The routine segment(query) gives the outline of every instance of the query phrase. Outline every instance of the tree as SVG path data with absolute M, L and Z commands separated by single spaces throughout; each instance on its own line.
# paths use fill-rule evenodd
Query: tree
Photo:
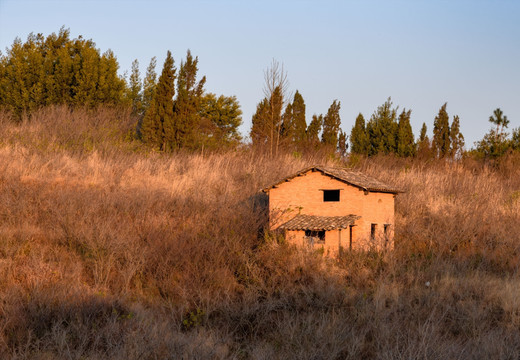
M 367 124 L 366 129 L 369 144 L 368 149 L 368 156 L 375 155 L 379 153 L 385 153 L 383 154 L 394 153 L 397 151 L 397 134 L 398 124 L 396 119 L 397 117 L 397 108 L 392 108 L 392 102 L 390 97 L 384 104 L 378 107 Z
M 154 96 L 155 90 L 157 83 L 157 75 L 155 71 L 156 63 L 156 57 L 152 57 L 147 69 L 145 77 L 143 81 L 143 89 L 142 104 L 144 113 L 148 109 L 152 102 Z
M 269 117 L 270 108 L 268 99 L 264 98 L 261 102 L 257 104 L 257 108 L 255 113 L 252 118 L 252 126 L 250 131 L 250 135 L 253 145 L 258 146 L 263 146 L 268 144 L 271 138 L 270 136 L 271 134 L 268 122 L 270 115 Z
M 429 138 L 427 134 L 427 127 L 425 123 L 423 123 L 420 133 L 419 140 L 417 144 L 417 153 L 422 156 L 426 156 L 431 153 L 430 152 L 430 142 Z
M 434 122 L 433 137 L 433 148 L 436 156 L 443 158 L 450 154 L 450 134 L 449 117 L 446 110 L 447 104 L 446 102 L 440 109 L 438 114 L 435 118 Z
M 177 84 L 177 97 L 174 103 L 174 117 L 171 126 L 165 127 L 165 132 L 172 140 L 168 145 L 170 149 L 184 147 L 195 148 L 198 146 L 195 132 L 199 125 L 200 118 L 199 111 L 201 99 L 204 92 L 204 85 L 207 77 L 203 76 L 201 80 L 197 82 L 198 62 L 198 57 L 193 58 L 189 49 L 187 52 L 186 61 L 181 62 Z
M 280 134 L 281 138 L 287 142 L 291 142 L 293 141 L 294 133 L 294 125 L 293 112 L 293 108 L 291 103 L 290 103 L 286 106 L 281 122 L 282 122 L 281 127 Z
M 340 107 L 340 101 L 334 100 L 323 119 L 322 143 L 326 145 L 330 146 L 336 149 L 338 141 L 338 136 L 340 128 L 341 121 L 339 113 Z
M 312 145 L 316 145 L 319 141 L 319 134 L 321 130 L 323 122 L 323 115 L 318 115 L 314 114 L 310 123 L 307 129 L 306 134 L 308 144 Z
M 92 40 L 85 40 L 80 36 L 76 39 L 70 39 L 70 31 L 62 27 L 58 34 L 53 33 L 45 38 L 42 34 L 29 34 L 25 43 L 17 38 L 5 55 L 0 56 L 0 107 L 13 112 L 18 119 L 25 112 L 30 112 L 42 106 L 54 104 L 64 104 L 94 107 L 103 104 L 120 104 L 124 102 L 125 81 L 117 73 L 119 65 L 113 52 L 108 50 L 102 56 Z
M 174 61 L 169 50 L 164 63 L 162 72 L 159 78 L 151 105 L 148 109 L 143 120 L 141 131 L 143 140 L 162 151 L 172 149 L 175 143 L 174 132 L 174 127 L 173 98 L 175 94 L 175 74 Z
M 348 146 L 347 136 L 346 133 L 341 130 L 340 130 L 339 134 L 338 143 L 338 149 L 340 156 L 345 156 L 347 152 Z
M 242 112 L 239 104 L 235 96 L 226 97 L 222 95 L 218 97 L 212 93 L 208 93 L 202 97 L 201 101 L 199 114 L 201 119 L 198 133 L 201 146 L 210 147 L 216 147 L 236 145 L 241 139 L 238 129 L 242 122 Z
M 399 117 L 397 135 L 397 155 L 401 157 L 408 157 L 415 156 L 416 152 L 416 146 L 412 129 L 410 122 L 411 110 L 406 111 L 404 108 Z
M 293 129 L 294 133 L 293 135 L 293 139 L 296 144 L 301 145 L 305 142 L 306 136 L 306 128 L 307 128 L 305 112 L 306 112 L 306 106 L 303 98 L 301 94 L 296 90 L 293 101 L 292 106 L 292 115 Z
M 140 77 L 139 67 L 139 63 L 136 58 L 132 63 L 131 69 L 131 73 L 127 90 L 127 97 L 131 105 L 133 114 L 140 115 L 142 111 L 142 83 Z
M 455 115 L 450 130 L 450 141 L 451 145 L 450 156 L 453 158 L 458 157 L 462 155 L 465 142 L 464 137 L 460 131 L 460 123 L 459 116 Z
M 500 143 L 504 134 L 504 129 L 508 127 L 509 123 L 509 121 L 505 115 L 504 117 L 502 110 L 498 108 L 494 110 L 493 115 L 489 117 L 489 122 L 493 123 L 496 127 L 495 133 L 496 141 Z
M 350 137 L 351 151 L 353 153 L 359 154 L 368 155 L 368 139 L 365 126 L 365 120 L 362 114 L 360 112 L 355 120 L 355 124 L 352 129 Z

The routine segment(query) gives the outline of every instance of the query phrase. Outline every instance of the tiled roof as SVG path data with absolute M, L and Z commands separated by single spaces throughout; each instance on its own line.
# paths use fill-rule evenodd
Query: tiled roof
M 392 186 L 386 184 L 374 178 L 360 172 L 344 168 L 337 168 L 317 166 L 311 166 L 281 180 L 263 189 L 264 193 L 284 182 L 288 181 L 309 171 L 319 171 L 324 174 L 367 191 L 379 192 L 396 193 L 403 192 L 403 191 Z
M 349 225 L 353 225 L 356 220 L 361 217 L 355 215 L 339 216 L 332 216 L 330 217 L 324 216 L 304 215 L 300 214 L 280 226 L 279 229 L 292 230 L 326 230 L 343 229 L 348 228 Z

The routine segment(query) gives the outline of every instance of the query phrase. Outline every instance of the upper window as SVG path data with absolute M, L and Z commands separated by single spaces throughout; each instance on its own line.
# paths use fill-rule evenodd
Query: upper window
M 340 200 L 340 190 L 323 190 L 323 201 L 326 202 L 339 202 Z

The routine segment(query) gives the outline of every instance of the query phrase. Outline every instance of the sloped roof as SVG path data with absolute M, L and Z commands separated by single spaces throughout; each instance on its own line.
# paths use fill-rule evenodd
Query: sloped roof
M 367 191 L 393 193 L 398 193 L 403 191 L 392 186 L 386 184 L 374 178 L 360 172 L 344 168 L 338 168 L 318 166 L 310 166 L 294 174 L 280 180 L 262 190 L 262 191 L 267 192 L 271 189 L 282 183 L 290 180 L 298 176 L 300 176 L 310 171 L 319 171 L 324 174 L 341 181 L 360 188 Z
M 325 230 L 344 229 L 349 227 L 349 225 L 353 225 L 356 220 L 360 218 L 360 216 L 353 215 L 341 216 L 332 216 L 330 217 L 324 216 L 304 215 L 300 214 L 280 226 L 279 229 L 292 230 L 314 230 L 316 231 Z

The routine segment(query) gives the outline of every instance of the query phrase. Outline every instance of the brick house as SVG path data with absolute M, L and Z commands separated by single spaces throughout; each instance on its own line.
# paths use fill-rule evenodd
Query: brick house
M 379 249 L 393 246 L 394 206 L 395 196 L 401 191 L 364 174 L 347 169 L 312 166 L 291 175 L 263 189 L 269 198 L 269 225 L 271 230 L 279 230 L 285 232 L 286 239 L 291 243 L 323 248 L 326 253 L 336 253 L 344 249 L 366 249 L 373 246 Z

